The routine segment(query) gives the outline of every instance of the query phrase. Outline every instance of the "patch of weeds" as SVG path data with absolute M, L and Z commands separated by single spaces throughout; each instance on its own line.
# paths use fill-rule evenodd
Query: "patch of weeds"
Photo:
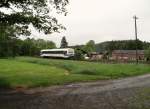
M 85 70 L 81 70 L 77 72 L 78 74 L 91 75 L 98 75 L 97 71 L 94 69 L 83 69 Z

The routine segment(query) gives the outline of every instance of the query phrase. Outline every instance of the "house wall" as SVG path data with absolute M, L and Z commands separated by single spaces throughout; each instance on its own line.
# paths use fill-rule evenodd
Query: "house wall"
M 97 54 L 99 55 L 92 55 L 90 58 L 90 60 L 102 60 L 103 56 L 104 55 Z
M 112 53 L 112 59 L 117 60 L 136 60 L 136 54 L 128 53 Z M 140 60 L 144 60 L 145 56 L 144 58 L 144 54 L 138 54 L 138 59 Z

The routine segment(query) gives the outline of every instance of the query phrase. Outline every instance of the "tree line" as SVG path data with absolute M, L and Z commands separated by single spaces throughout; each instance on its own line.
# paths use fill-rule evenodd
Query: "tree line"
M 137 40 L 137 42 L 134 40 L 120 40 L 118 41 L 108 41 L 97 44 L 96 45 L 96 51 L 98 52 L 105 51 L 109 51 L 110 53 L 114 50 L 136 50 L 136 48 L 139 50 L 145 50 L 149 48 L 150 47 L 150 43 L 148 42 L 144 42 L 140 40 Z
M 38 56 L 40 55 L 40 51 L 43 49 L 52 49 L 57 48 L 55 43 L 52 41 L 51 41 L 40 39 L 35 40 L 34 38 L 26 38 L 25 40 L 21 40 L 21 39 L 16 37 L 15 34 L 13 37 L 12 35 L 14 34 L 9 35 L 11 34 L 5 34 L 7 33 L 3 34 L 1 32 L 0 39 L 0 57 L 7 57 L 24 56 Z M 64 37 L 63 36 L 60 44 L 60 48 L 66 48 L 68 47 L 68 43 L 65 36 Z
M 51 41 L 47 41 L 42 39 L 38 39 L 36 40 L 32 38 L 33 39 L 29 38 L 26 38 L 28 39 L 22 40 L 17 38 L 7 37 L 1 37 L 0 35 L 0 57 L 8 57 L 23 56 L 39 56 L 40 54 L 40 50 L 43 49 L 47 49 L 56 48 L 56 44 L 55 43 Z

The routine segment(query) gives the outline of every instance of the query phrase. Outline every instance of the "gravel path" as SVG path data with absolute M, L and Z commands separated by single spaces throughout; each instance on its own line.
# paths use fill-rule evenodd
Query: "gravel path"
M 13 91 L 0 90 L 0 109 L 150 109 L 150 74 L 149 74 L 141 76 L 122 79 L 116 80 L 101 81 L 88 83 L 83 83 L 73 84 L 62 86 L 56 86 L 45 88 L 39 88 L 27 90 L 20 90 L 19 92 Z

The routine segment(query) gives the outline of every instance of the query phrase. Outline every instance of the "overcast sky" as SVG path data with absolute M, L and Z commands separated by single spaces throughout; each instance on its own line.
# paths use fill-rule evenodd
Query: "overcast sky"
M 83 44 L 90 40 L 94 40 L 96 42 L 101 42 L 109 40 L 119 40 L 134 39 L 134 23 L 133 16 L 136 15 L 139 17 L 138 22 L 138 38 L 142 40 L 149 41 L 150 41 L 150 0 L 70 0 L 70 4 L 67 6 L 69 14 L 65 17 L 63 16 L 59 17 L 59 21 L 67 28 L 67 30 L 62 32 L 63 33 L 49 35 L 47 36 L 42 35 L 45 39 L 52 40 L 59 46 L 62 36 L 66 36 L 67 39 L 70 45 Z M 42 36 L 38 35 L 35 31 L 34 35 L 37 36 Z

